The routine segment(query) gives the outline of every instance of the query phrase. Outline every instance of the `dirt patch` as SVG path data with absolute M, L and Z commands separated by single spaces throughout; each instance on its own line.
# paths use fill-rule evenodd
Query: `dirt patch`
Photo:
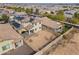
M 46 30 L 41 30 L 43 31 L 40 31 L 26 40 L 26 42 L 30 47 L 36 51 L 39 51 L 39 49 L 43 48 L 44 44 L 45 45 L 55 38 L 56 36 L 52 33 Z
M 67 35 L 67 37 L 64 38 L 68 40 L 62 40 L 65 41 L 59 45 L 58 46 L 55 50 L 52 49 L 50 50 L 49 54 L 54 54 L 55 55 L 56 54 L 56 55 L 74 55 L 75 54 L 75 55 L 79 55 L 79 30 L 74 30 L 74 31 L 72 31 Z M 72 34 L 72 35 L 71 34 Z M 71 37 L 70 37 L 71 36 Z M 69 38 L 68 37 L 69 37 Z

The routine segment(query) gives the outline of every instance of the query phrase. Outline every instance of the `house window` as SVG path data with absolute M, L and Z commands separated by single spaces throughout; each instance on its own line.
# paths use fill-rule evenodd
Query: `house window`
M 35 32 L 37 29 L 38 28 L 35 28 Z
M 8 44 L 2 47 L 2 49 L 3 51 L 9 49 L 10 47 L 10 45 Z
M 30 30 L 31 33 L 35 32 L 33 31 L 35 30 Z

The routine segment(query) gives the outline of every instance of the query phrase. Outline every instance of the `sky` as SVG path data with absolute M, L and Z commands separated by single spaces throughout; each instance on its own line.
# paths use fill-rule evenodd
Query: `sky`
M 26 59 L 79 59 L 79 56 L 77 55 L 73 55 L 75 56 L 71 55 L 70 56 L 68 55 L 59 56 L 61 55 L 57 56 L 59 55 L 52 55 L 54 56 L 50 55 L 49 56 L 51 57 L 49 57 L 46 55 L 43 56 L 39 55 L 37 56 L 31 55 L 31 58 L 28 54 L 28 56 L 24 55 L 26 56 L 20 55 L 22 56 L 17 55 L 17 56 L 12 55 L 10 56 L 6 55 L 5 57 L 1 55 L 0 58 L 1 59 L 23 59 L 21 58 Z M 79 3 L 79 0 L 0 0 L 0 3 Z
M 79 1 L 79 0 L 0 0 L 0 3 L 78 3 Z

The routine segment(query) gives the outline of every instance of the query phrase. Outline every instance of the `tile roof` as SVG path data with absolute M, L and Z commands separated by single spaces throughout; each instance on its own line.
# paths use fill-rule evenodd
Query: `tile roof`
M 40 18 L 41 21 L 43 25 L 47 26 L 53 29 L 56 28 L 60 28 L 58 27 L 62 26 L 62 24 L 58 22 L 52 20 L 46 17 L 42 17 L 44 18 Z
M 10 25 L 11 24 L 0 24 L 0 41 L 3 40 L 10 39 L 17 40 L 18 39 L 22 39 L 22 36 L 19 35 Z

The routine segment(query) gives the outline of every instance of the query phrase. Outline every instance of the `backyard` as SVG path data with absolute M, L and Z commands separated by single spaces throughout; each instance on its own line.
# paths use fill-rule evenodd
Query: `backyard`
M 63 36 L 62 40 L 55 49 L 51 49 L 49 53 L 51 56 L 51 54 L 58 55 L 74 55 L 74 54 L 78 55 L 79 53 L 79 30 L 78 29 L 74 29 L 68 34 Z
M 46 44 L 53 40 L 56 36 L 52 33 L 46 30 L 42 30 L 40 31 L 34 35 L 29 38 L 25 40 L 26 42 L 33 50 L 38 51 L 43 48 Z

